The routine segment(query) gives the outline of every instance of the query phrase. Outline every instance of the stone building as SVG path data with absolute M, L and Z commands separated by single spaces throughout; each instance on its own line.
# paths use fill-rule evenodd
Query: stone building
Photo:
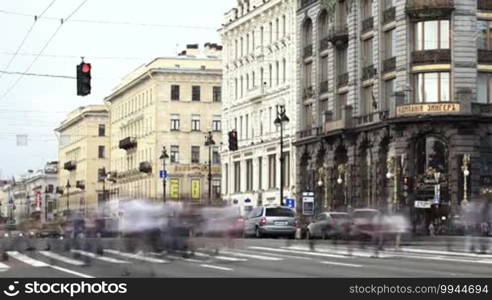
M 163 147 L 167 149 L 166 168 L 167 173 L 166 186 L 166 201 L 191 201 L 197 203 L 208 203 L 208 194 L 209 150 L 212 161 L 211 200 L 215 203 L 221 203 L 220 190 L 220 159 L 218 147 L 221 143 L 221 103 L 222 65 L 221 58 L 222 46 L 207 42 L 202 49 L 196 44 L 190 45 L 176 57 L 159 57 L 129 73 L 104 101 L 110 109 L 111 139 L 111 171 L 114 175 L 115 183 L 109 185 L 111 199 L 142 198 L 163 201 L 163 181 L 160 177 L 160 171 L 164 169 L 162 157 Z M 205 137 L 211 131 L 215 145 L 211 147 L 205 145 Z
M 492 83 L 492 43 L 491 39 L 492 1 L 459 0 L 380 0 L 300 0 L 297 16 L 298 52 L 301 65 L 299 72 L 297 155 L 299 193 L 308 190 L 315 192 L 317 213 L 323 210 L 345 210 L 349 208 L 371 207 L 403 212 L 410 216 L 416 230 L 425 228 L 431 221 L 448 219 L 451 214 L 458 213 L 460 205 L 473 201 L 490 185 L 492 172 L 492 108 L 490 104 Z
M 98 176 L 101 169 L 109 170 L 109 135 L 108 108 L 103 105 L 90 105 L 85 107 L 81 107 L 70 113 L 56 130 L 59 135 L 59 172 L 57 189 L 58 197 L 57 209 L 59 213 L 78 212 L 90 215 L 97 213 L 99 208 L 107 198 L 103 198 L 106 183 Z
M 296 2 L 292 0 L 274 0 L 268 1 L 258 0 L 244 1 L 240 0 L 235 7 L 225 14 L 225 19 L 221 32 L 224 49 L 224 74 L 223 85 L 224 89 L 223 120 L 225 128 L 223 136 L 227 139 L 227 133 L 236 129 L 238 137 L 238 151 L 229 151 L 228 144 L 224 143 L 222 150 L 223 197 L 230 203 L 247 210 L 256 205 L 280 205 L 280 188 L 284 190 L 284 200 L 294 196 L 293 189 L 295 182 L 295 159 L 293 141 L 296 130 L 295 78 L 296 60 Z M 280 137 L 280 130 L 274 123 L 277 116 L 277 106 L 284 106 L 290 122 L 284 126 L 284 170 L 281 172 Z M 279 187 L 283 176 L 283 187 Z

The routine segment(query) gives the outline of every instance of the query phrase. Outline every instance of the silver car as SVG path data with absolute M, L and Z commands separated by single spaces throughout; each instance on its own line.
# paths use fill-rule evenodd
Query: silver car
M 254 208 L 248 217 L 245 222 L 245 236 L 254 236 L 258 238 L 265 236 L 286 236 L 290 238 L 295 238 L 297 228 L 297 224 L 295 211 L 288 207 L 271 207 L 261 206 Z
M 306 235 L 306 239 L 319 238 L 325 239 L 329 237 L 343 237 L 348 231 L 350 224 L 350 219 L 349 214 L 342 212 L 326 212 L 318 215 L 315 220 L 308 225 Z

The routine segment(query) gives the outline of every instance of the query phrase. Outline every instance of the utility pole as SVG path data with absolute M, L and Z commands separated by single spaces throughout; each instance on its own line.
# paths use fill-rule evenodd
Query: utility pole
M 212 149 L 215 144 L 216 144 L 214 140 L 213 141 L 213 136 L 211 131 L 209 131 L 207 137 L 206 135 L 206 140 L 205 145 L 209 147 L 209 151 L 208 172 L 208 201 L 209 205 L 212 205 Z
M 163 161 L 162 182 L 163 180 L 163 194 L 162 196 L 163 200 L 163 204 L 167 203 L 166 202 L 166 176 L 167 178 L 166 169 L 166 159 L 170 158 L 169 157 L 168 153 L 167 155 L 167 150 L 165 146 L 164 146 L 160 157 Z

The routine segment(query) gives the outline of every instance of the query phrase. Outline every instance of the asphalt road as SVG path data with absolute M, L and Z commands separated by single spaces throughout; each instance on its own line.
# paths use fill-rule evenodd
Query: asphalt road
M 384 251 L 376 252 L 374 247 L 369 245 L 364 250 L 354 243 L 350 248 L 347 244 L 334 245 L 331 241 L 317 241 L 312 244 L 304 240 L 258 239 L 231 240 L 213 239 L 198 239 L 193 241 L 195 250 L 194 254 L 182 252 L 174 253 L 155 253 L 148 249 L 143 249 L 133 252 L 119 239 L 92 240 L 77 246 L 67 240 L 31 240 L 19 238 L 15 240 L 0 239 L 0 277 L 13 278 L 35 277 L 40 278 L 74 278 L 167 277 L 232 278 L 267 277 L 281 278 L 340 277 L 359 278 L 402 277 L 451 278 L 455 277 L 492 278 L 492 253 L 482 254 L 473 254 L 462 251 L 461 241 L 455 243 L 453 247 L 455 252 L 451 252 L 442 241 L 429 241 L 403 245 L 399 251 L 395 250 L 393 245 L 387 245 Z

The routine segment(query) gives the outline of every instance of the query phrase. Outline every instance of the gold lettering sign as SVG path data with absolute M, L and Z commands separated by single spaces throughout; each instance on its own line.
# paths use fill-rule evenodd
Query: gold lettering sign
M 425 114 L 428 113 L 456 113 L 460 112 L 461 108 L 460 104 L 456 103 L 437 103 L 433 104 L 417 104 L 401 106 L 397 107 L 397 115 Z
M 195 199 L 200 199 L 200 180 L 192 180 L 192 198 Z
M 171 179 L 170 182 L 170 194 L 171 198 L 175 199 L 179 199 L 180 198 L 179 187 L 179 179 Z

